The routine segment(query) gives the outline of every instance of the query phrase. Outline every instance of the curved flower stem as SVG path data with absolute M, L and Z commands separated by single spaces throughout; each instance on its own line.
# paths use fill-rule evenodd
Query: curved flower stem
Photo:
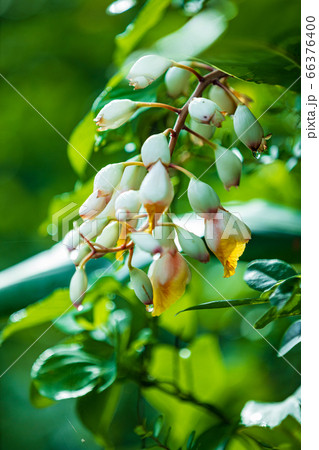
M 174 61 L 173 66 L 174 66 L 178 68 L 186 70 L 190 72 L 195 75 L 198 79 L 199 81 L 203 81 L 203 76 L 201 74 L 191 67 L 186 65 L 175 62 Z
M 172 164 L 172 163 L 168 166 L 179 171 L 183 173 L 189 177 L 190 178 L 196 178 L 196 176 L 186 169 L 182 167 L 175 164 Z
M 138 107 L 157 107 L 167 109 L 178 114 L 182 111 L 180 109 L 164 103 L 150 102 L 137 102 Z
M 184 124 L 183 129 L 192 134 L 203 141 L 204 142 L 215 150 L 217 147 L 217 145 L 210 141 L 209 140 L 198 133 L 192 130 L 188 127 L 185 125 Z
M 140 166 L 145 167 L 143 163 L 144 162 L 134 161 L 127 161 L 122 163 L 124 167 L 131 166 Z
M 187 118 L 189 105 L 193 98 L 201 96 L 206 87 L 210 85 L 214 81 L 224 77 L 228 75 L 219 70 L 215 70 L 207 74 L 206 74 L 198 84 L 195 90 L 184 105 L 179 111 L 179 115 L 176 121 L 173 129 L 175 133 L 172 134 L 170 139 L 169 146 L 171 154 L 172 154 L 175 148 L 177 141 L 179 135 L 184 126 L 186 118 Z
M 191 64 L 192 67 L 197 67 L 206 70 L 211 71 L 209 72 L 216 70 L 213 66 L 203 63 L 202 63 L 198 61 L 192 61 Z

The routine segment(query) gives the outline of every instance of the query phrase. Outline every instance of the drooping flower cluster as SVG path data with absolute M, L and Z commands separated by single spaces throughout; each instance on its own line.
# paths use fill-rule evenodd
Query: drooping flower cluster
M 221 127 L 226 115 L 233 116 L 234 128 L 239 140 L 254 152 L 261 151 L 265 148 L 265 140 L 262 128 L 248 108 L 227 84 L 225 74 L 213 69 L 203 77 L 194 67 L 204 68 L 201 64 L 188 62 L 178 63 L 162 57 L 150 55 L 138 60 L 129 71 L 128 78 L 135 89 L 143 89 L 165 73 L 165 82 L 168 94 L 173 98 L 186 94 L 192 72 L 200 79 L 195 94 L 209 87 L 208 98 L 193 94 L 181 109 L 158 103 L 135 102 L 129 99 L 113 100 L 100 111 L 95 120 L 99 131 L 118 128 L 130 119 L 140 107 L 163 107 L 175 112 L 178 116 L 175 128 L 152 135 L 142 144 L 140 156 L 121 163 L 107 165 L 98 172 L 94 180 L 93 192 L 80 208 L 79 213 L 83 220 L 82 224 L 68 233 L 63 240 L 77 269 L 70 283 L 70 297 L 76 307 L 81 306 L 88 284 L 84 265 L 92 258 L 98 258 L 113 252 L 120 261 L 126 257 L 131 286 L 137 297 L 154 316 L 158 316 L 183 295 L 191 273 L 185 255 L 206 264 L 210 258 L 209 249 L 215 255 L 224 267 L 224 277 L 234 275 L 238 260 L 251 236 L 248 227 L 237 217 L 224 209 L 214 189 L 183 168 L 172 163 L 172 155 L 180 130 L 184 128 L 196 144 L 206 143 L 214 148 L 217 172 L 226 189 L 239 185 L 242 163 L 237 154 L 210 141 L 216 129 Z M 194 213 L 206 223 L 204 239 L 174 223 L 170 218 L 170 208 L 175 195 L 170 173 L 178 170 L 190 177 L 187 193 L 190 206 Z M 132 265 L 135 248 L 148 252 L 154 259 L 147 272 Z M 187 117 L 189 127 L 184 123 Z

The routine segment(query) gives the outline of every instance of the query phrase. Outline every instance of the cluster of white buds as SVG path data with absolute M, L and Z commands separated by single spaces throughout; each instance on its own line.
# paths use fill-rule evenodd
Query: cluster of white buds
M 190 85 L 192 73 L 199 79 L 196 90 L 181 109 L 160 103 L 135 102 L 128 99 L 114 100 L 104 106 L 95 119 L 100 131 L 118 128 L 130 119 L 140 107 L 159 107 L 168 109 L 179 115 L 174 129 L 170 128 L 147 138 L 141 147 L 141 155 L 124 162 L 107 165 L 98 172 L 94 180 L 93 192 L 80 208 L 79 213 L 84 221 L 79 227 L 70 231 L 63 241 L 77 269 L 70 283 L 70 297 L 75 306 L 80 307 L 88 285 L 85 267 L 89 260 L 114 252 L 122 262 L 126 254 L 131 286 L 138 298 L 154 316 L 159 315 L 182 296 L 190 279 L 190 272 L 185 255 L 206 264 L 210 258 L 209 249 L 217 257 L 224 267 L 224 277 L 234 275 L 238 260 L 250 238 L 250 230 L 239 218 L 224 209 L 217 194 L 211 186 L 197 178 L 183 167 L 173 164 L 171 160 L 179 133 L 183 129 L 190 133 L 193 142 L 200 145 L 207 144 L 214 148 L 217 172 L 226 189 L 239 185 L 242 166 L 241 160 L 234 151 L 219 146 L 210 141 L 216 129 L 221 127 L 226 115 L 233 116 L 234 128 L 239 139 L 254 152 L 265 148 L 265 140 L 263 130 L 248 108 L 227 84 L 226 75 L 206 65 L 194 62 L 176 62 L 160 56 L 148 55 L 138 60 L 129 71 L 128 78 L 135 89 L 143 89 L 166 73 L 165 82 L 168 94 L 173 98 L 186 94 Z M 187 194 L 190 206 L 196 215 L 205 222 L 205 234 L 204 239 L 171 221 L 168 215 L 175 195 L 170 175 L 178 170 L 190 178 Z M 147 272 L 132 266 L 135 249 L 147 252 L 154 259 Z M 210 71 L 205 75 L 200 74 L 194 67 Z M 201 96 L 209 86 L 208 98 Z M 187 118 L 190 128 L 184 123 Z

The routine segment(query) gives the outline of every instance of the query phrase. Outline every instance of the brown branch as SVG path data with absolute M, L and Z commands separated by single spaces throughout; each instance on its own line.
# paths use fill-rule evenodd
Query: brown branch
M 174 132 L 171 136 L 169 144 L 170 151 L 172 155 L 175 148 L 177 141 L 179 135 L 184 126 L 186 118 L 187 118 L 189 105 L 193 98 L 200 97 L 207 86 L 208 86 L 214 81 L 224 77 L 228 75 L 223 72 L 218 70 L 214 70 L 203 77 L 199 82 L 195 90 L 184 105 L 180 110 L 179 115 L 177 119 L 173 128 Z

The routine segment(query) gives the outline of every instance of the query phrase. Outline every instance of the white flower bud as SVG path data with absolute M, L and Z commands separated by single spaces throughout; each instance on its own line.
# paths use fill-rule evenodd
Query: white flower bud
M 168 94 L 172 97 L 175 98 L 183 94 L 187 95 L 189 84 L 190 72 L 184 69 L 176 67 L 171 67 L 167 72 L 165 76 L 165 82 Z M 183 65 L 189 65 L 189 62 L 182 62 Z
M 134 291 L 139 300 L 145 305 L 151 305 L 153 302 L 153 290 L 151 282 L 146 273 L 140 269 L 135 268 L 131 267 L 129 271 L 130 275 L 130 280 Z
M 233 118 L 234 128 L 236 134 L 239 140 L 242 142 L 250 149 L 254 152 L 259 151 L 263 151 L 266 147 L 263 130 L 261 126 L 255 117 L 246 105 L 239 105 L 237 108 Z
M 191 206 L 194 212 L 195 212 L 200 216 L 204 218 L 210 218 L 211 213 L 215 213 L 220 205 L 220 201 L 218 196 L 212 187 L 205 183 L 195 179 L 191 179 L 188 188 L 188 198 Z
M 124 221 L 131 219 L 138 214 L 141 204 L 139 196 L 139 192 L 134 190 L 129 190 L 124 192 L 123 192 L 116 198 L 115 205 L 115 215 L 117 220 Z
M 144 232 L 134 232 L 130 234 L 131 239 L 134 243 L 136 245 L 142 250 L 148 253 L 154 254 L 159 253 L 162 251 L 161 245 L 160 245 L 159 241 L 154 238 L 151 234 Z
M 160 134 L 155 134 L 151 136 L 146 140 L 142 146 L 141 151 L 142 160 L 145 166 L 148 167 L 153 164 L 159 160 L 165 165 L 170 164 L 171 158 L 170 152 L 168 144 L 167 137 L 162 133 L 158 133 Z
M 216 128 L 214 125 L 204 124 L 195 121 L 195 120 L 191 119 L 190 128 L 192 130 L 199 134 L 208 140 L 212 138 L 216 130 Z M 201 139 L 194 135 L 190 133 L 190 137 L 194 144 L 197 145 L 203 145 L 204 143 Z
M 110 164 L 101 169 L 96 175 L 94 179 L 94 191 L 99 190 L 99 196 L 103 196 L 107 197 L 109 202 L 113 192 L 116 188 L 120 181 L 124 171 L 124 167 L 122 163 L 117 163 L 115 164 Z
M 66 246 L 66 248 L 70 251 L 76 248 L 81 242 L 81 237 L 79 231 L 79 229 L 72 229 L 66 234 L 62 241 L 62 244 Z
M 189 113 L 192 119 L 198 122 L 206 124 L 211 124 L 217 127 L 221 127 L 221 124 L 225 119 L 218 105 L 214 102 L 208 99 L 204 98 L 195 98 L 190 102 L 189 109 Z
M 69 292 L 70 298 L 73 304 L 76 308 L 79 308 L 84 298 L 87 289 L 88 281 L 86 273 L 84 269 L 82 268 L 77 268 L 74 274 L 71 279 L 70 284 Z
M 87 220 L 80 225 L 79 230 L 80 234 L 84 236 L 86 239 L 90 240 L 94 238 L 99 235 L 104 228 L 107 222 L 107 220 L 96 217 L 95 219 L 91 220 Z
M 100 245 L 107 248 L 111 248 L 116 247 L 117 242 L 119 238 L 120 230 L 120 226 L 118 222 L 116 221 L 112 221 L 106 226 L 102 232 L 97 238 L 95 242 Z
M 168 216 L 167 214 L 163 214 L 160 218 L 157 225 L 154 229 L 153 231 L 153 235 L 157 240 L 160 244 L 161 246 L 167 250 L 176 251 L 176 246 L 174 241 L 176 236 L 175 228 L 173 224 L 171 225 L 173 226 L 164 225 L 164 226 L 160 224 L 165 223 L 170 223 L 171 221 Z
M 108 201 L 108 197 L 100 196 L 100 192 L 101 191 L 97 190 L 92 193 L 82 205 L 79 210 L 79 215 L 84 219 L 92 219 L 98 215 L 106 206 Z
M 70 257 L 71 260 L 76 266 L 80 264 L 83 259 L 91 252 L 91 249 L 87 243 L 83 243 L 71 252 Z
M 142 182 L 147 173 L 146 169 L 144 167 L 140 166 L 127 166 L 124 171 L 123 175 L 120 182 L 119 189 L 120 191 L 124 191 L 132 189 L 134 190 L 138 190 L 139 189 Z
M 136 61 L 130 70 L 127 77 L 130 82 L 130 85 L 134 86 L 135 89 L 143 89 L 149 85 L 163 74 L 172 65 L 172 61 L 164 57 L 157 55 L 149 55 L 141 57 L 138 61 Z
M 119 99 L 117 100 L 113 100 L 104 106 L 97 116 L 94 120 L 97 124 L 99 126 L 98 131 L 104 131 L 110 129 L 114 129 L 118 128 L 130 119 L 133 114 L 135 113 L 138 108 L 138 104 L 135 102 L 128 99 Z
M 221 87 L 217 85 L 212 85 L 209 91 L 208 95 L 210 99 L 211 100 L 215 102 L 221 109 L 221 110 L 226 112 L 230 115 L 234 114 L 234 113 L 236 109 L 236 104 L 235 102 L 227 92 Z
M 114 192 L 112 197 L 111 198 L 111 199 L 107 205 L 100 214 L 99 213 L 97 217 L 96 215 L 96 219 L 100 220 L 104 219 L 104 220 L 108 221 L 115 218 L 115 203 L 116 199 L 119 194 L 119 192 Z
M 238 156 L 233 152 L 223 147 L 219 146 L 215 151 L 215 158 L 217 170 L 220 179 L 224 185 L 227 190 L 232 186 L 239 186 L 240 178 L 241 177 L 242 163 Z
M 159 160 L 150 170 L 142 182 L 140 189 L 140 199 L 149 214 L 157 213 L 161 213 L 170 206 L 174 196 L 174 192 L 172 184 L 165 166 L 160 161 Z
M 210 258 L 209 253 L 202 239 L 193 233 L 179 227 L 177 227 L 177 234 L 179 242 L 183 252 L 185 252 L 187 255 L 204 263 L 208 262 Z

